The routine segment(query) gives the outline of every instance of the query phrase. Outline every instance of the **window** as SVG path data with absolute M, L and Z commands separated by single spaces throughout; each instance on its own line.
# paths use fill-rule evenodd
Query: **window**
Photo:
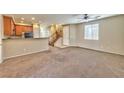
M 99 35 L 99 24 L 92 24 L 90 25 L 85 25 L 84 39 L 91 40 L 98 40 L 99 38 L 98 33 Z

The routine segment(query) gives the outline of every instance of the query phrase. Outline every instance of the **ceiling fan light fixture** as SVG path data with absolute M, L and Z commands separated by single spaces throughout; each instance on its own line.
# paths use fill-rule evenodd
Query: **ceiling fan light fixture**
M 88 19 L 89 15 L 88 17 L 88 14 L 84 14 L 84 19 Z

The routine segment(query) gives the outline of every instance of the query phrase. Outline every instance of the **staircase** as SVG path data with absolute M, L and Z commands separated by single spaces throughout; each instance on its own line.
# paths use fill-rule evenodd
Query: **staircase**
M 56 32 L 52 34 L 49 38 L 49 45 L 54 46 L 55 42 L 61 37 L 62 37 L 62 31 L 57 32 L 59 31 L 56 31 Z

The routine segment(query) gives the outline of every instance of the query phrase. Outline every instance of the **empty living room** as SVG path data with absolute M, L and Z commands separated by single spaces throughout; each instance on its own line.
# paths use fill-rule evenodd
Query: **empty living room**
M 0 7 L 0 93 L 124 93 L 124 29 L 124 1 L 120 0 L 1 0 Z
M 0 32 L 1 30 L 0 37 L 0 77 L 3 78 L 120 78 L 124 77 L 124 14 L 0 14 Z

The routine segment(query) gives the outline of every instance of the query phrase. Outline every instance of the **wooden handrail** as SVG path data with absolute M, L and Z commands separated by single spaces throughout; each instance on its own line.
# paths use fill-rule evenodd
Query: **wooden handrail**
M 58 38 L 62 36 L 58 33 L 60 32 L 58 32 L 57 31 L 53 33 L 49 38 L 49 44 L 53 46 L 54 46 L 54 44 L 58 39 Z
M 53 33 L 50 37 L 51 37 L 56 34 L 57 34 L 57 31 Z

